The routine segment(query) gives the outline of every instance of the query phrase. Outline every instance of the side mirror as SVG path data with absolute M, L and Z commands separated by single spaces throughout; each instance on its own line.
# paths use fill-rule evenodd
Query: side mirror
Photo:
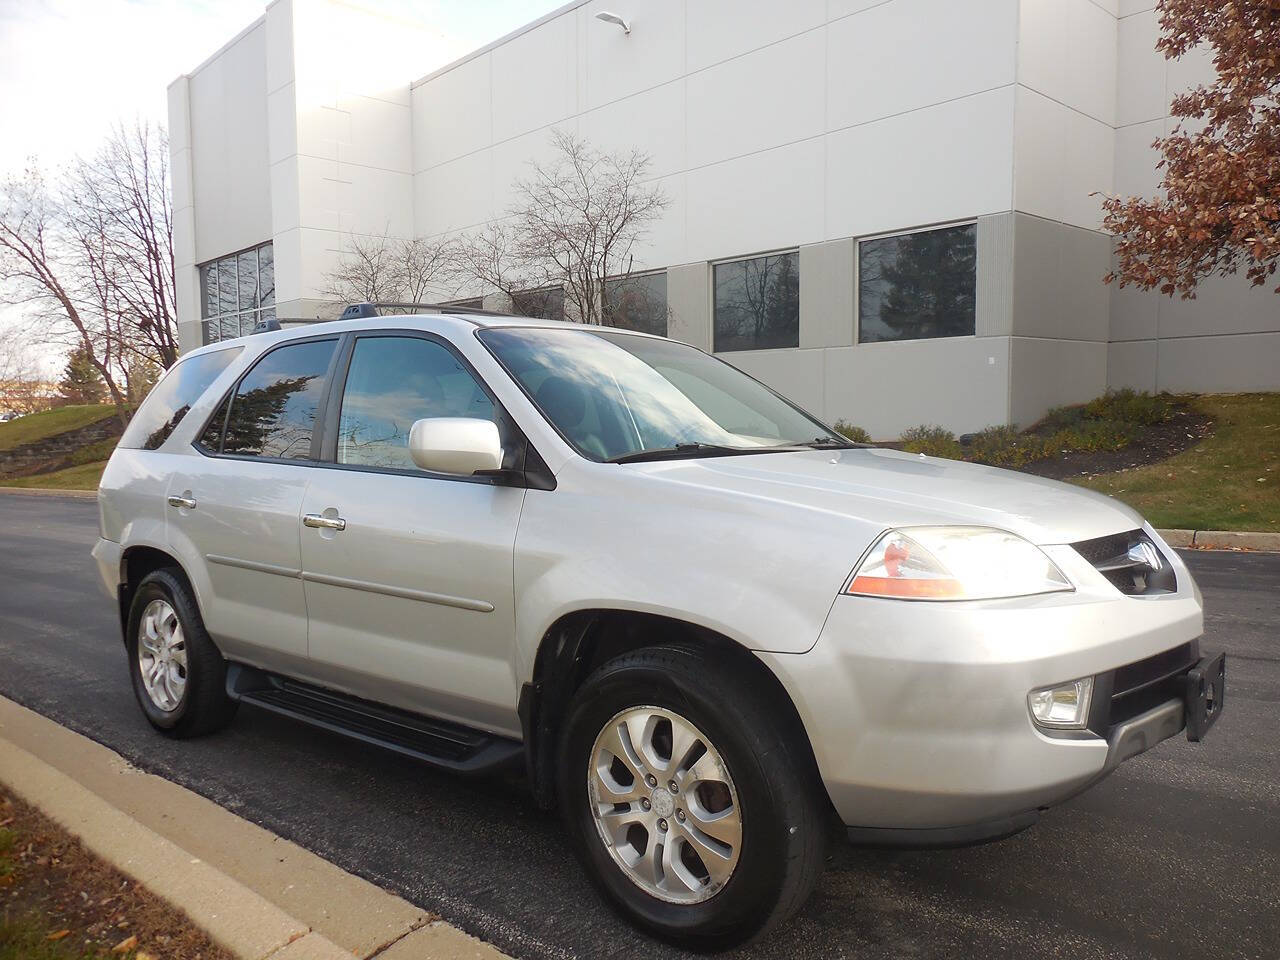
M 471 475 L 479 471 L 498 470 L 502 467 L 503 451 L 497 426 L 493 421 L 473 418 L 453 418 L 442 417 L 421 419 L 413 423 L 409 436 L 409 452 L 414 463 L 421 469 L 441 473 Z

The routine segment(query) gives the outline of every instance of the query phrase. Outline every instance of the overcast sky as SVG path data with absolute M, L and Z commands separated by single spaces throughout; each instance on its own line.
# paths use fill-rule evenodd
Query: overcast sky
M 176 77 L 193 68 L 265 11 L 267 0 L 0 0 L 0 176 L 22 168 L 29 156 L 38 155 L 43 166 L 56 165 L 78 152 L 90 153 L 113 122 L 138 116 L 163 121 L 166 114 L 166 86 Z M 357 0 L 358 5 L 375 8 L 438 28 L 464 52 L 479 47 L 560 6 L 564 0 Z M 405 64 L 405 84 L 425 71 L 416 64 Z
M 91 155 L 114 123 L 141 118 L 164 124 L 167 114 L 166 88 L 174 78 L 192 69 L 263 13 L 269 0 L 0 0 L 0 178 L 20 172 L 31 158 L 50 173 L 77 154 Z M 350 0 L 354 3 L 437 28 L 463 55 L 561 6 L 565 0 Z M 437 64 L 405 64 L 403 80 L 407 84 Z M 0 328 L 17 320 L 15 312 L 0 307 Z M 47 362 L 55 366 L 61 361 L 50 355 Z

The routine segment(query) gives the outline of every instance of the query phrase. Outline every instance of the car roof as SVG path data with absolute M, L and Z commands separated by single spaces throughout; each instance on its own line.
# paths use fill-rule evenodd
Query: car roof
M 184 354 L 183 358 L 228 348 L 233 345 L 272 345 L 300 339 L 359 330 L 382 330 L 398 328 L 443 333 L 461 333 L 478 328 L 519 327 L 570 330 L 601 329 L 580 323 L 500 314 L 440 313 L 419 313 L 413 314 L 380 316 L 354 319 L 311 322 L 287 326 L 278 331 L 247 335 L 206 345 Z M 611 332 L 650 337 L 655 335 L 609 326 Z

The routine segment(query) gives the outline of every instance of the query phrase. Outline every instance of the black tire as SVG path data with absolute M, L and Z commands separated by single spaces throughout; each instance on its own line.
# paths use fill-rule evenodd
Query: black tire
M 197 604 L 184 575 L 177 568 L 164 568 L 153 571 L 142 579 L 135 592 L 130 607 L 126 637 L 130 673 L 135 696 L 144 714 L 153 727 L 165 735 L 176 738 L 187 738 L 207 734 L 223 728 L 233 719 L 238 703 L 226 695 L 226 662 L 205 629 Z M 182 629 L 187 659 L 185 688 L 175 709 L 168 711 L 161 709 L 152 699 L 143 682 L 138 653 L 142 617 L 149 604 L 157 600 L 166 601 L 174 610 Z
M 628 918 L 658 937 L 698 950 L 718 950 L 758 938 L 793 914 L 806 900 L 823 869 L 828 805 L 803 730 L 792 715 L 777 708 L 777 688 L 736 657 L 691 646 L 667 645 L 626 653 L 598 668 L 576 693 L 561 731 L 558 778 L 561 811 L 578 854 L 603 892 Z M 590 808 L 587 775 L 596 738 L 613 717 L 626 709 L 648 705 L 669 710 L 689 721 L 710 740 L 724 761 L 737 791 L 742 823 L 741 849 L 736 867 L 718 892 L 700 903 L 671 903 L 643 889 L 624 872 L 602 840 Z

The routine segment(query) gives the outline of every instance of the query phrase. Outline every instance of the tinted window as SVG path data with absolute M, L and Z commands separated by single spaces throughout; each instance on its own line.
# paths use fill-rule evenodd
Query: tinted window
M 975 335 L 976 227 L 970 224 L 860 242 L 859 249 L 859 341 L 868 342 Z
M 494 420 L 494 405 L 471 374 L 448 349 L 436 342 L 420 338 L 376 337 L 357 340 L 344 388 L 337 443 L 337 462 L 417 471 L 408 451 L 409 432 L 415 420 L 433 417 L 466 417 Z
M 799 341 L 799 272 L 798 253 L 792 252 L 715 265 L 714 270 L 714 350 L 719 351 L 796 347 Z
M 232 398 L 223 447 L 223 453 L 282 459 L 304 459 L 309 458 L 318 405 L 323 394 L 326 374 L 337 340 L 325 340 L 289 345 L 275 349 L 260 359 L 242 380 Z
M 193 405 L 211 384 L 241 352 L 242 348 L 236 347 L 198 355 L 181 360 L 164 375 L 144 401 L 135 414 L 118 444 L 126 448 L 156 449 L 167 439 Z
M 606 323 L 613 326 L 659 335 L 666 336 L 668 327 L 667 276 L 664 272 L 639 275 L 608 281 L 605 288 Z
M 563 320 L 565 316 L 565 301 L 563 287 L 549 287 L 515 293 L 511 295 L 513 312 L 517 315 L 552 320 Z

